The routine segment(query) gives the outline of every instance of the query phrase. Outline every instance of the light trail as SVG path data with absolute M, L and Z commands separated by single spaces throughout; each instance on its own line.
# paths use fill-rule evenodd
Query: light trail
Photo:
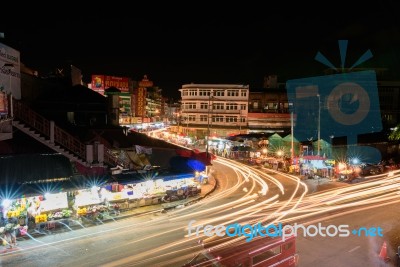
M 370 209 L 400 202 L 400 198 L 398 194 L 400 186 L 400 171 L 395 172 L 391 175 L 377 175 L 365 182 L 354 184 L 344 188 L 336 188 L 317 193 L 309 194 L 305 183 L 295 176 L 278 172 L 273 170 L 256 169 L 235 161 L 219 158 L 215 162 L 231 169 L 232 173 L 231 178 L 226 175 L 222 179 L 228 179 L 233 183 L 216 191 L 209 197 L 181 209 L 174 210 L 163 216 L 149 221 L 121 226 L 117 226 L 112 229 L 98 230 L 103 228 L 91 228 L 92 233 L 53 242 L 47 242 L 46 246 L 56 246 L 60 248 L 78 240 L 80 244 L 87 244 L 108 238 L 112 238 L 114 234 L 122 230 L 128 235 L 133 234 L 139 236 L 134 240 L 110 247 L 111 252 L 134 245 L 139 247 L 142 242 L 153 240 L 160 240 L 164 237 L 182 233 L 182 238 L 172 242 L 156 242 L 157 246 L 103 266 L 116 266 L 112 264 L 147 265 L 157 259 L 170 258 L 168 265 L 183 259 L 182 254 L 199 249 L 194 245 L 196 240 L 201 239 L 208 244 L 220 243 L 217 246 L 230 246 L 241 239 L 235 238 L 218 238 L 205 236 L 203 230 L 199 231 L 199 236 L 188 236 L 188 222 L 192 219 L 197 220 L 193 227 L 197 225 L 216 224 L 228 225 L 232 223 L 249 224 L 261 223 L 265 224 L 280 223 L 284 224 L 298 222 L 305 224 L 327 220 L 351 213 Z M 43 248 L 44 244 L 37 244 L 24 251 L 16 251 L 12 255 L 36 253 L 35 250 Z M 157 229 L 156 233 L 144 235 L 140 233 L 151 233 L 152 229 Z M 273 177 L 270 173 L 277 174 L 280 178 Z M 93 255 L 100 255 L 104 252 L 98 251 Z M 234 198 L 225 204 L 226 198 Z M 242 191 L 243 187 L 249 188 L 247 192 Z M 292 190 L 288 191 L 287 186 L 291 186 Z M 119 220 L 116 225 L 124 223 Z

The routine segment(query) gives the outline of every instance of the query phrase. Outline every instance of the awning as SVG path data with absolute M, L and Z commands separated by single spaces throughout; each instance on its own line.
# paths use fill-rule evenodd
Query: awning
M 28 182 L 58 178 L 65 178 L 73 176 L 73 172 L 72 165 L 68 158 L 60 154 L 26 154 L 24 155 L 16 155 L 0 157 L 0 184 L 23 184 Z

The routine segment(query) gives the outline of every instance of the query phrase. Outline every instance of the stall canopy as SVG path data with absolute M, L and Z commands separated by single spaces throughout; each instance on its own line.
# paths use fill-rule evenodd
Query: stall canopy
M 150 161 L 148 159 L 145 154 L 137 154 L 136 152 L 132 151 L 126 151 L 126 153 L 130 161 L 135 167 L 137 170 L 137 168 L 142 169 L 144 166 L 151 165 Z
M 282 139 L 283 143 L 283 147 L 285 148 L 285 151 L 289 151 L 291 150 L 292 136 L 293 135 L 289 134 Z M 293 140 L 294 154 L 297 155 L 299 154 L 299 146 L 300 142 L 293 136 Z
M 269 147 L 272 149 L 276 149 L 282 146 L 283 144 L 282 138 L 279 134 L 275 133 L 268 138 L 269 143 Z
M 0 184 L 10 184 L 12 183 L 21 184 L 33 181 L 56 178 L 64 178 L 73 176 L 73 172 L 72 165 L 68 158 L 60 154 L 27 154 L 25 155 L 17 155 L 0 157 Z
M 332 149 L 331 144 L 330 144 L 326 141 L 322 139 L 320 139 L 320 155 L 328 157 L 332 156 Z M 318 141 L 314 141 L 313 144 L 313 149 L 317 154 L 318 146 Z
M 202 152 L 196 149 L 192 150 L 184 149 L 178 149 L 177 148 L 176 153 L 179 157 L 188 158 L 199 161 L 200 162 L 206 166 L 208 166 L 212 165 L 211 162 L 211 161 L 216 159 L 216 156 L 213 154 L 209 152 Z M 170 167 L 174 167 L 176 166 L 172 166 Z M 176 160 L 179 161 L 181 160 Z

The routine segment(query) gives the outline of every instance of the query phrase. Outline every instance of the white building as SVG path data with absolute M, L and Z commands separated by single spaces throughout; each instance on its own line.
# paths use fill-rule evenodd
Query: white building
M 194 135 L 200 138 L 207 136 L 208 132 L 212 136 L 226 136 L 232 134 L 247 133 L 247 119 L 249 92 L 249 85 L 225 84 L 184 84 L 180 90 L 182 102 L 181 103 L 182 130 L 189 135 Z

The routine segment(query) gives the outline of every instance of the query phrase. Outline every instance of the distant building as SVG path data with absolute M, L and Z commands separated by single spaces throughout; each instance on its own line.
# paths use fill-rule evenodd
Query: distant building
M 269 75 L 264 78 L 264 87 L 260 89 L 251 89 L 249 96 L 248 125 L 248 132 L 268 132 L 273 133 L 275 132 L 286 133 L 290 132 L 291 124 L 289 110 L 289 106 L 285 84 L 283 83 L 278 83 L 278 79 L 277 75 Z
M 247 116 L 249 93 L 249 86 L 236 84 L 184 84 L 180 90 L 182 99 L 180 115 L 183 119 L 181 126 L 184 133 L 195 136 L 199 138 L 203 138 L 209 134 L 211 136 L 220 136 L 224 137 L 233 134 L 245 133 L 247 126 Z

